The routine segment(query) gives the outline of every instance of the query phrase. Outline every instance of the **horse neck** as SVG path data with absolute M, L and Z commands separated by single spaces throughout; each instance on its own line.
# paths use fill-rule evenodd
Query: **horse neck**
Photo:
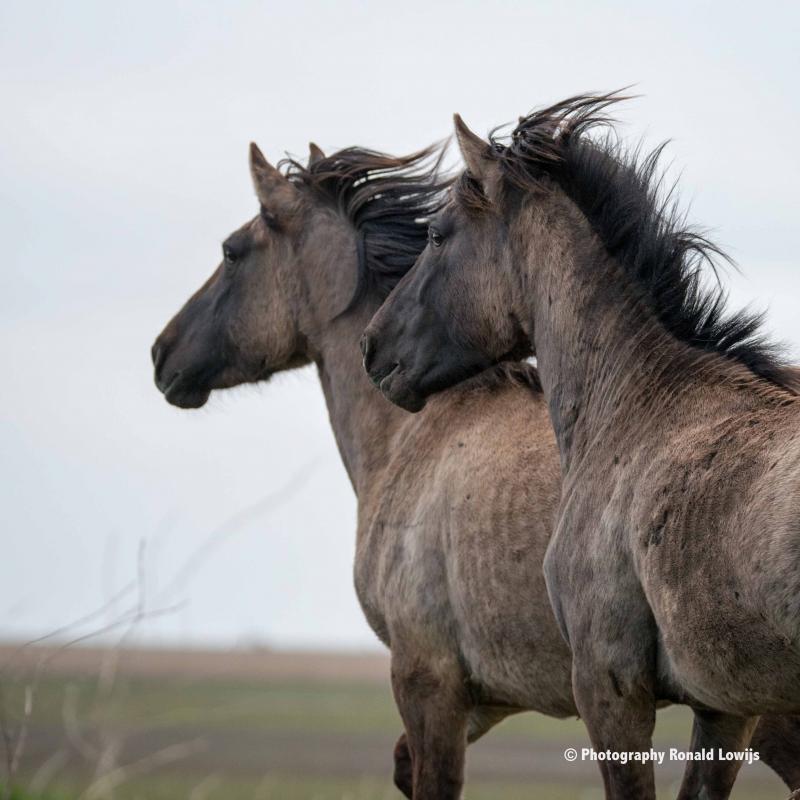
M 679 341 L 655 318 L 637 287 L 632 287 L 621 267 L 608 254 L 581 214 L 573 206 L 555 218 L 537 219 L 536 209 L 523 210 L 511 231 L 512 241 L 519 242 L 515 262 L 522 266 L 523 307 L 517 312 L 534 341 L 538 368 L 560 450 L 563 473 L 579 462 L 601 428 L 606 442 L 610 437 L 635 435 L 634 425 L 653 417 L 653 407 L 668 401 L 672 403 L 687 387 L 678 384 L 684 378 L 688 380 L 692 364 L 703 356 Z
M 337 445 L 349 477 L 357 496 L 362 500 L 371 483 L 370 477 L 386 463 L 393 434 L 408 417 L 407 413 L 390 404 L 371 382 L 363 369 L 359 339 L 379 304 L 365 300 L 358 307 L 328 323 L 322 330 L 317 347 L 316 363 Z

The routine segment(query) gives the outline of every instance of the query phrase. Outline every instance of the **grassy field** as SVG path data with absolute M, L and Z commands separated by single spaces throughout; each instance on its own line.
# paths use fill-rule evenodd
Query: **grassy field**
M 73 651 L 51 663 L 37 687 L 17 783 L 34 789 L 28 796 L 58 800 L 75 797 L 156 800 L 256 800 L 396 800 L 401 796 L 391 786 L 392 747 L 402 728 L 387 685 L 388 665 L 383 656 L 340 656 L 324 654 L 124 652 L 112 678 L 102 651 Z M 467 797 L 471 800 L 542 798 L 554 800 L 589 800 L 602 797 L 596 764 L 565 762 L 562 750 L 588 743 L 582 725 L 576 720 L 556 721 L 534 713 L 511 718 L 469 749 Z M 743 766 L 733 798 L 784 799 L 788 793 L 764 765 Z M 684 709 L 674 708 L 659 712 L 657 747 L 687 745 L 691 719 Z M 35 651 L 6 671 L 3 689 L 8 709 L 22 708 L 25 679 L 40 653 Z M 675 796 L 682 769 L 676 763 L 657 768 L 662 796 Z M 8 663 L 14 650 L 0 648 L 0 663 Z

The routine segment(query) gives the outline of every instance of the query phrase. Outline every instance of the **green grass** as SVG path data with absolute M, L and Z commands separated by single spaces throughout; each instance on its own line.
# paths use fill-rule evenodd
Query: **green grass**
M 347 733 L 393 733 L 399 731 L 400 719 L 387 686 L 341 682 L 329 683 L 283 681 L 269 684 L 235 683 L 224 681 L 183 682 L 171 680 L 119 680 L 113 697 L 102 702 L 100 715 L 104 721 L 158 728 L 201 725 L 205 728 L 247 728 L 267 731 L 306 730 Z M 96 682 L 80 678 L 75 680 L 49 679 L 42 682 L 37 692 L 33 718 L 38 721 L 58 724 L 62 719 L 64 702 L 68 691 L 76 691 L 78 714 L 83 718 L 95 717 Z M 534 742 L 538 740 L 576 744 L 587 741 L 582 723 L 576 719 L 557 720 L 541 714 L 513 715 L 492 732 L 492 737 L 523 736 Z M 664 742 L 681 743 L 688 741 L 692 715 L 684 708 L 674 707 L 659 711 L 658 733 Z
M 113 791 L 113 800 L 389 800 L 401 798 L 390 782 L 391 744 L 402 729 L 388 686 L 371 684 L 279 681 L 261 683 L 224 680 L 118 680 L 111 696 L 96 702 L 96 682 L 86 678 L 70 679 L 49 677 L 37 688 L 30 728 L 51 737 L 63 733 L 65 698 L 73 697 L 77 718 L 89 737 L 103 727 L 139 737 L 145 750 L 205 735 L 228 752 L 212 752 L 132 776 Z M 530 748 L 531 780 L 524 782 L 476 778 L 468 780 L 466 797 L 470 800 L 602 800 L 599 775 L 592 767 L 563 772 L 563 783 L 553 782 L 553 761 L 560 760 L 561 747 L 582 747 L 587 741 L 585 730 L 578 720 L 553 720 L 537 713 L 513 716 L 488 735 L 497 750 L 487 751 L 490 762 L 505 747 Z M 78 761 L 65 767 L 48 783 L 51 793 L 35 796 L 17 793 L 13 800 L 70 800 L 81 795 L 91 781 L 91 768 Z M 692 720 L 686 708 L 671 708 L 660 711 L 655 744 L 661 747 L 688 744 Z M 780 800 L 788 794 L 760 767 L 733 792 L 737 800 Z M 262 753 L 284 745 L 288 736 L 293 743 L 289 756 L 302 765 L 289 770 L 274 754 L 269 767 L 261 764 Z M 324 749 L 335 745 L 344 746 L 346 766 L 328 761 L 329 769 L 318 763 Z M 19 784 L 24 786 L 48 753 L 40 752 L 26 763 Z M 382 759 L 369 761 L 364 750 L 374 737 Z M 677 786 L 662 785 L 660 797 L 676 796 Z
M 132 725 L 145 724 L 151 728 L 201 724 L 205 727 L 241 727 L 265 730 L 303 730 L 311 727 L 318 731 L 359 732 L 395 731 L 399 724 L 399 717 L 394 707 L 388 687 L 342 683 L 306 683 L 236 684 L 223 681 L 198 682 L 127 680 L 118 682 L 113 698 L 103 701 L 101 713 L 104 720 Z M 62 718 L 64 702 L 68 691 L 76 691 L 78 714 L 84 718 L 94 715 L 95 682 L 81 678 L 70 681 L 49 679 L 42 682 L 37 692 L 33 718 L 40 722 L 58 723 Z
M 176 800 L 190 797 L 193 791 L 204 800 L 404 800 L 403 796 L 385 780 L 370 777 L 348 780 L 333 778 L 303 778 L 295 776 L 275 776 L 259 781 L 249 781 L 223 776 L 198 780 L 196 776 L 168 775 L 130 781 L 115 791 L 114 800 Z M 534 785 L 514 783 L 473 781 L 469 783 L 467 797 L 471 800 L 603 800 L 603 793 L 596 786 L 543 783 Z M 57 794 L 35 795 L 20 792 L 12 796 L 13 800 L 71 800 L 80 794 L 86 785 L 67 781 L 62 783 Z
M 38 793 L 34 794 L 21 787 L 16 787 L 11 790 L 8 800 L 69 800 L 74 796 L 74 792 L 66 791 L 50 791 L 42 793 Z M 0 783 L 0 797 L 4 797 L 3 792 L 4 787 Z

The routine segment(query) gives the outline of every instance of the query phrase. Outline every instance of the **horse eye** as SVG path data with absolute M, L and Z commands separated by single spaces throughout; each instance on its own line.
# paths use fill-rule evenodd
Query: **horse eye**
M 430 242 L 434 247 L 438 247 L 442 244 L 444 239 L 440 232 L 433 228 L 429 228 L 428 237 Z
M 277 218 L 263 206 L 261 206 L 260 211 L 260 215 L 265 224 L 270 228 L 277 228 Z
M 232 249 L 228 245 L 223 245 L 223 257 L 226 264 L 231 265 L 235 264 L 236 260 L 236 255 Z

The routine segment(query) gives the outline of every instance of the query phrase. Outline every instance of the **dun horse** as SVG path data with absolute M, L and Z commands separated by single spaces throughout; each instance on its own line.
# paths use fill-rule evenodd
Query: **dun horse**
M 558 503 L 559 470 L 554 438 L 534 368 L 522 363 L 502 365 L 439 397 L 423 415 L 412 417 L 386 401 L 363 373 L 358 342 L 365 326 L 393 285 L 412 265 L 427 239 L 425 219 L 441 204 L 444 187 L 427 152 L 401 159 L 352 148 L 327 157 L 314 147 L 308 168 L 289 162 L 284 173 L 270 166 L 255 146 L 251 147 L 251 172 L 262 211 L 223 243 L 223 263 L 167 326 L 152 348 L 157 384 L 170 403 L 187 408 L 203 406 L 212 390 L 266 379 L 273 373 L 310 363 L 316 364 L 339 450 L 359 501 L 354 584 L 368 622 L 391 651 L 392 686 L 407 734 L 396 747 L 396 782 L 408 797 L 442 799 L 460 795 L 466 745 L 512 712 L 533 709 L 558 718 L 576 714 L 570 684 L 570 654 L 551 612 L 541 567 Z
M 315 147 L 307 169 L 293 162 L 282 175 L 253 147 L 251 165 L 261 213 L 224 242 L 223 263 L 166 328 L 153 347 L 157 383 L 171 403 L 183 407 L 200 407 L 213 389 L 266 379 L 273 373 L 314 361 L 318 369 L 339 449 L 359 500 L 355 584 L 365 613 L 374 630 L 391 649 L 393 687 L 408 734 L 396 747 L 396 781 L 407 796 L 441 799 L 459 796 L 466 744 L 515 711 L 531 709 L 559 717 L 576 714 L 571 692 L 569 653 L 550 610 L 542 568 L 559 494 L 557 450 L 535 371 L 525 364 L 504 365 L 438 397 L 422 415 L 413 417 L 388 404 L 363 373 L 357 339 L 393 284 L 410 268 L 427 239 L 424 221 L 441 203 L 443 186 L 424 153 L 403 160 L 351 148 L 327 158 Z M 777 768 L 787 782 L 800 779 L 786 755 L 800 750 L 786 744 L 781 723 L 762 729 Z
M 556 617 L 573 653 L 573 688 L 578 708 L 597 750 L 648 751 L 658 699 L 690 704 L 696 713 L 691 747 L 740 751 L 748 745 L 759 714 L 800 712 L 800 404 L 796 371 L 786 368 L 760 335 L 758 317 L 725 314 L 723 294 L 702 289 L 702 262 L 716 251 L 704 238 L 686 230 L 671 206 L 658 200 L 657 159 L 627 155 L 615 140 L 586 136 L 617 96 L 574 98 L 522 119 L 508 141 L 482 141 L 456 117 L 456 131 L 467 167 L 447 204 L 430 225 L 429 245 L 369 325 L 362 344 L 367 369 L 388 397 L 410 410 L 420 410 L 428 396 L 476 373 L 522 346 L 533 345 L 560 452 L 563 480 L 557 526 L 545 560 L 546 581 Z M 609 798 L 654 798 L 652 766 L 603 762 L 603 778 Z M 680 797 L 725 798 L 741 762 L 731 760 L 712 772 L 686 774 Z

